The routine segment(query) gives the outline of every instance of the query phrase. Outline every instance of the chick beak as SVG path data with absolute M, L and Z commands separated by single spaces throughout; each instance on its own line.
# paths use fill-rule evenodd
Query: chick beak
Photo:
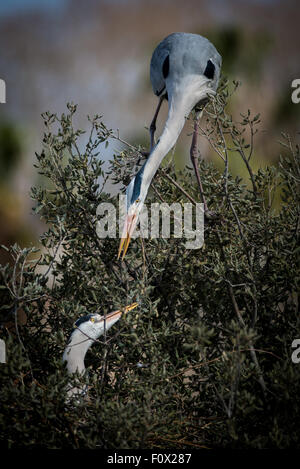
M 135 302 L 129 305 L 124 308 L 124 313 L 126 313 L 134 309 L 139 305 L 137 304 L 139 303 Z
M 130 311 L 134 309 L 138 306 L 138 303 L 136 302 L 133 303 L 127 306 L 122 310 L 117 310 L 110 313 L 105 316 L 105 320 L 109 322 L 112 319 L 116 317 L 122 317 L 120 316 L 124 313 L 125 314 Z

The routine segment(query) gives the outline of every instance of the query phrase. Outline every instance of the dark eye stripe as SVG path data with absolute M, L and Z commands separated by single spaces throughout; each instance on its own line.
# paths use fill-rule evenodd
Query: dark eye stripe
M 169 73 L 169 54 L 164 61 L 162 69 L 162 71 L 164 79 L 166 79 Z
M 205 75 L 208 79 L 212 79 L 214 78 L 215 66 L 211 60 L 209 59 L 206 66 L 204 73 L 204 77 Z
M 89 321 L 92 316 L 93 316 L 92 314 L 88 314 L 88 315 L 83 316 L 80 318 L 75 322 L 75 326 L 78 327 L 83 323 Z
M 88 314 L 88 315 L 83 316 L 78 319 L 74 324 L 68 343 L 69 344 L 72 340 L 72 335 L 73 333 L 81 324 L 86 322 L 90 320 L 90 319 L 93 315 L 92 314 Z

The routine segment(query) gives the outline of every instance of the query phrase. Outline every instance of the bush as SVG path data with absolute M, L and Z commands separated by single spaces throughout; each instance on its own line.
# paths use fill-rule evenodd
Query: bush
M 104 174 L 100 152 L 103 144 L 120 138 L 111 130 L 106 128 L 99 115 L 89 120 L 90 128 L 84 149 L 80 149 L 82 131 L 74 129 L 73 120 L 77 107 L 70 104 L 66 115 L 44 114 L 45 131 L 43 151 L 37 155 L 37 170 L 46 183 L 31 190 L 36 212 L 47 225 L 47 231 L 41 236 L 39 247 L 2 247 L 11 253 L 12 263 L 1 268 L 3 305 L 1 311 L 3 327 L 1 335 L 6 341 L 8 363 L 1 365 L 1 385 L 0 436 L 3 447 L 86 448 L 299 448 L 300 390 L 300 365 L 291 361 L 292 343 L 299 333 L 299 316 L 297 311 L 299 200 L 299 147 L 293 145 L 289 136 L 283 136 L 282 154 L 277 165 L 254 172 L 251 166 L 256 130 L 260 118 L 247 112 L 237 124 L 224 110 L 230 94 L 224 82 L 217 97 L 205 107 L 200 132 L 220 159 L 223 169 L 201 160 L 199 166 L 208 208 L 219 216 L 208 219 L 205 225 L 205 243 L 202 249 L 186 250 L 184 238 L 132 240 L 124 262 L 117 261 L 118 239 L 99 239 L 96 233 L 97 207 L 101 202 L 111 202 L 118 208 L 118 197 L 108 194 L 99 179 L 109 177 L 116 183 L 127 185 L 136 167 L 143 159 L 143 148 L 129 145 L 113 158 L 109 172 Z M 66 386 L 70 378 L 60 360 L 74 321 L 85 312 L 107 312 L 125 306 L 136 299 L 140 307 L 121 319 L 102 340 L 102 346 L 96 343 L 85 358 L 90 372 L 81 379 L 89 385 L 88 397 L 78 401 L 66 401 Z M 180 175 L 170 164 L 159 169 L 147 201 L 180 202 L 200 202 L 201 198 L 191 170 Z M 232 177 L 229 165 L 239 160 L 247 169 L 250 181 Z

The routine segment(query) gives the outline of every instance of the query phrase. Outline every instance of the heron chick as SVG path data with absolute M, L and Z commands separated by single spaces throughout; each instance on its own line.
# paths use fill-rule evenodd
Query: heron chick
M 66 362 L 67 370 L 70 374 L 76 373 L 76 372 L 82 375 L 85 373 L 85 364 L 84 362 L 85 356 L 88 350 L 97 340 L 101 336 L 108 330 L 120 319 L 122 315 L 132 310 L 139 305 L 135 302 L 125 307 L 124 310 L 117 310 L 103 316 L 96 314 L 90 314 L 83 316 L 76 321 L 68 342 L 63 354 L 63 361 Z M 85 391 L 76 387 L 68 388 L 68 396 L 81 395 L 85 393 Z

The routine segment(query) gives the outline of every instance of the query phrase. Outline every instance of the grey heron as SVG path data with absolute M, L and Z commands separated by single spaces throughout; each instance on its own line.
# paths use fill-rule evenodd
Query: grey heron
M 80 318 L 76 321 L 68 342 L 63 354 L 63 361 L 66 362 L 67 370 L 71 375 L 77 372 L 82 376 L 85 372 L 85 366 L 84 362 L 85 356 L 88 350 L 97 340 L 101 336 L 117 322 L 121 318 L 122 314 L 130 311 L 139 305 L 135 302 L 125 307 L 124 310 L 116 310 L 104 316 L 97 314 L 88 314 Z M 86 392 L 76 387 L 70 387 L 68 390 L 68 396 L 81 395 Z
M 185 119 L 198 104 L 203 105 L 210 96 L 215 95 L 219 80 L 222 59 L 219 53 L 209 40 L 197 34 L 183 33 L 173 33 L 165 38 L 156 48 L 153 53 L 150 66 L 150 77 L 154 93 L 160 98 L 154 117 L 150 126 L 150 153 L 146 161 L 139 171 L 129 184 L 126 191 L 126 217 L 118 254 L 118 259 L 123 251 L 122 259 L 124 259 L 133 232 L 152 180 L 159 166 L 166 155 L 175 144 L 184 125 Z M 163 131 L 157 144 L 154 144 L 154 135 L 157 116 L 164 98 L 168 100 L 168 116 Z M 197 140 L 198 124 L 196 119 L 194 127 L 193 139 L 190 153 L 202 197 L 204 199 L 201 181 L 196 160 L 197 156 Z M 205 202 L 203 210 L 208 210 Z

